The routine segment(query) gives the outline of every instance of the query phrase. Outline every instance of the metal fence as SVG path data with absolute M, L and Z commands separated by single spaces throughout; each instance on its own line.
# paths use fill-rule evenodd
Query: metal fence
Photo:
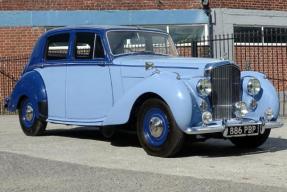
M 241 67 L 241 70 L 252 70 L 265 73 L 275 86 L 278 92 L 280 99 L 280 114 L 286 116 L 287 112 L 286 96 L 287 84 L 287 32 L 277 31 L 268 31 L 260 32 L 255 32 L 241 33 L 222 35 L 216 35 L 212 38 L 203 37 L 196 39 L 184 41 L 176 44 L 178 51 L 181 56 L 191 57 L 205 57 L 232 60 Z M 4 103 L 4 98 L 9 95 L 28 60 L 28 56 L 24 55 L 20 56 L 16 56 L 0 58 L 0 114 L 7 114 L 3 107 Z
M 283 116 L 287 116 L 287 99 L 286 99 L 287 83 L 287 31 L 282 31 L 266 30 L 263 32 L 258 32 L 238 33 L 230 35 L 229 34 L 223 35 L 216 35 L 211 39 L 204 37 L 190 41 L 178 43 L 177 47 L 179 54 L 183 56 L 202 57 L 208 57 L 220 59 L 227 59 L 233 61 L 240 66 L 241 70 L 245 70 L 258 71 L 266 74 L 275 86 L 280 99 L 280 114 Z
M 10 114 L 4 108 L 4 102 L 5 98 L 11 94 L 11 92 L 23 69 L 28 60 L 28 56 L 26 55 L 19 55 L 17 56 L 1 57 L 0 60 L 0 110 L 0 114 Z

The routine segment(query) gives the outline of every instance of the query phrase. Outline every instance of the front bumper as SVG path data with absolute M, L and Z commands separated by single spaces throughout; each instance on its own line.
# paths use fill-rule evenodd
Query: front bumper
M 215 121 L 207 125 L 198 126 L 185 129 L 185 133 L 187 134 L 194 135 L 206 134 L 211 133 L 224 133 L 226 127 L 231 126 L 236 126 L 255 125 L 262 125 L 262 131 L 266 129 L 268 129 L 279 128 L 283 126 L 283 123 L 280 121 L 279 120 L 275 121 L 270 121 L 266 122 L 263 120 L 258 121 L 241 119 L 242 120 L 233 119 L 232 120 L 224 121 Z

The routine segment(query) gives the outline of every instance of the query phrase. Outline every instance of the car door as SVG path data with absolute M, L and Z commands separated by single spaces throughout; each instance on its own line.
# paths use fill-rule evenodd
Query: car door
M 73 52 L 74 58 L 72 62 L 67 65 L 66 97 L 66 111 L 67 119 L 73 121 L 91 123 L 101 122 L 105 117 L 112 106 L 113 98 L 109 67 L 105 63 L 105 55 L 102 43 L 101 38 L 98 34 L 91 32 L 76 32 L 73 48 Z
M 68 61 L 67 59 L 69 54 L 70 33 L 66 32 L 59 33 L 53 34 L 47 38 L 44 55 L 42 67 L 36 69 L 41 75 L 44 81 L 46 89 L 48 101 L 48 116 L 49 120 L 60 121 L 65 120 L 66 116 L 66 101 L 65 103 L 66 97 L 66 65 Z

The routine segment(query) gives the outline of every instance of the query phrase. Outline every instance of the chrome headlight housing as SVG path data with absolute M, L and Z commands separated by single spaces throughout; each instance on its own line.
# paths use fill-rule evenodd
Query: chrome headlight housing
M 248 92 L 251 96 L 255 96 L 256 95 L 260 92 L 261 88 L 261 85 L 259 80 L 254 77 L 250 79 L 249 80 L 247 84 L 247 88 Z
M 206 79 L 202 79 L 198 81 L 197 86 L 197 91 L 198 91 L 200 95 L 204 96 L 208 96 L 211 92 L 212 91 L 211 84 L 210 80 Z

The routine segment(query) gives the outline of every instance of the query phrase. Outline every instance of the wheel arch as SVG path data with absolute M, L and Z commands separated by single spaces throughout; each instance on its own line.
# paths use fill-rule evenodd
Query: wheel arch
M 18 109 L 19 109 L 21 102 L 24 98 L 30 98 L 34 100 L 36 105 L 39 109 L 37 112 L 37 116 L 44 117 L 42 118 L 47 118 L 48 113 L 47 102 L 47 95 L 45 85 L 43 80 L 40 74 L 36 71 L 29 71 L 22 76 L 15 86 L 10 97 L 8 104 L 8 109 L 9 111 L 14 112 Z
M 155 93 L 151 92 L 146 92 L 148 93 L 145 93 L 139 96 L 134 103 L 131 110 L 128 123 L 133 125 L 133 119 L 134 121 L 137 114 L 138 110 L 142 104 L 146 101 L 150 99 L 155 98 L 159 99 L 166 103 L 166 101 L 159 95 Z

